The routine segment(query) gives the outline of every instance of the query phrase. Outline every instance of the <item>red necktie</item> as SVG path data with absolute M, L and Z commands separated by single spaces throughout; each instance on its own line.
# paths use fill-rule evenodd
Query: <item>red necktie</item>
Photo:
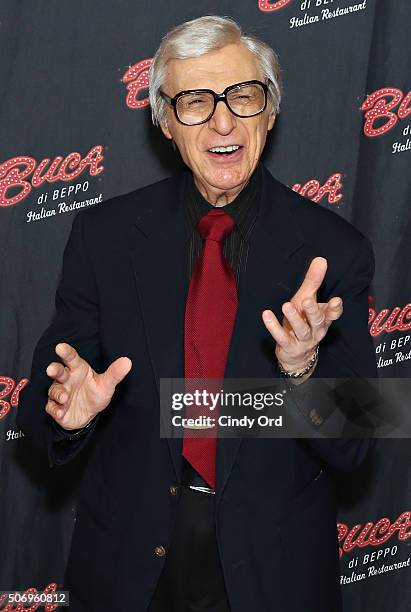
M 234 226 L 234 222 L 230 216 L 222 210 L 214 209 L 201 218 L 197 225 L 200 234 L 205 242 L 191 278 L 185 312 L 185 379 L 199 379 L 203 378 L 220 379 L 214 387 L 220 387 L 224 374 L 237 308 L 237 289 L 234 275 L 223 254 L 223 242 Z M 184 429 L 183 455 L 211 487 L 215 489 L 216 437 L 216 427 L 209 429 Z M 211 412 L 208 407 L 195 405 L 186 407 L 185 416 L 190 418 L 205 415 L 218 419 L 218 407 Z M 193 389 L 193 383 L 187 380 L 186 389 Z

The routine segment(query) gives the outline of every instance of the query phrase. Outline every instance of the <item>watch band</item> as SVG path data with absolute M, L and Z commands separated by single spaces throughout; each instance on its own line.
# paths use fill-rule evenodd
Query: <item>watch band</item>
M 314 353 L 306 367 L 302 371 L 292 372 L 288 371 L 283 368 L 280 362 L 278 362 L 279 367 L 280 371 L 285 377 L 290 378 L 296 379 L 300 378 L 309 372 L 313 368 L 317 361 L 318 357 L 319 350 L 319 346 L 317 343 Z

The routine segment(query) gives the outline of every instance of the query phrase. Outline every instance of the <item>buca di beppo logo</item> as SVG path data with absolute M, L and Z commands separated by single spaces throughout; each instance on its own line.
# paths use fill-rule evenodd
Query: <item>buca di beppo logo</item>
M 319 181 L 315 179 L 311 179 L 304 184 L 295 183 L 292 187 L 293 190 L 300 194 L 309 198 L 314 202 L 319 202 L 323 197 L 328 196 L 327 199 L 328 203 L 334 204 L 340 201 L 343 196 L 339 191 L 342 187 L 342 173 L 334 173 L 325 181 L 324 185 L 320 185 Z
M 33 188 L 40 188 L 44 182 L 53 183 L 59 181 L 72 181 L 87 169 L 91 176 L 98 176 L 105 168 L 99 165 L 104 160 L 103 145 L 95 145 L 83 158 L 79 152 L 72 152 L 65 157 L 57 155 L 52 162 L 48 157 L 38 163 L 34 158 L 27 156 L 16 156 L 0 164 L 0 207 L 5 207 L 17 204 L 29 195 Z
M 411 114 L 411 90 L 406 95 L 398 88 L 386 87 L 377 90 L 367 96 L 360 109 L 364 112 L 364 124 L 363 128 L 364 134 L 368 137 L 376 137 L 387 133 L 396 125 L 399 119 L 404 119 Z
M 338 535 L 338 540 L 341 545 L 339 548 L 339 556 L 342 557 L 344 553 L 348 553 L 357 548 L 364 548 L 368 546 L 379 546 L 385 543 L 397 533 L 398 541 L 407 541 L 411 536 L 411 511 L 405 511 L 393 523 L 386 517 L 381 518 L 376 522 L 367 522 L 365 525 L 357 524 L 350 528 L 344 523 L 337 523 Z
M 403 306 L 396 306 L 391 310 L 388 308 L 384 308 L 377 313 L 377 311 L 373 306 L 373 296 L 369 296 L 369 314 L 368 323 L 370 327 L 370 333 L 373 337 L 377 337 L 384 332 L 389 333 L 396 331 L 407 331 L 411 329 L 411 302 Z

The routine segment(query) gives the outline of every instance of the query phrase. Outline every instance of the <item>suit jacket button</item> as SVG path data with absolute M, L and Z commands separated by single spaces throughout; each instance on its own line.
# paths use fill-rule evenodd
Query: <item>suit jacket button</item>
M 170 493 L 174 496 L 176 496 L 178 493 L 178 487 L 174 485 L 172 485 L 169 487 Z
M 162 557 L 166 555 L 166 551 L 165 547 L 161 545 L 157 545 L 154 549 L 154 553 L 158 556 Z

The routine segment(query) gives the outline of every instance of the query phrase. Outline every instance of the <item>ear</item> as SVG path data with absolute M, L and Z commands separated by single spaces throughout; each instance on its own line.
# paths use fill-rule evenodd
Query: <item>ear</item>
M 276 116 L 276 115 L 273 109 L 269 115 L 268 125 L 267 130 L 270 131 L 273 127 L 275 122 Z
M 160 127 L 163 133 L 167 139 L 172 140 L 172 136 L 168 126 L 167 118 L 164 118 L 160 123 Z

